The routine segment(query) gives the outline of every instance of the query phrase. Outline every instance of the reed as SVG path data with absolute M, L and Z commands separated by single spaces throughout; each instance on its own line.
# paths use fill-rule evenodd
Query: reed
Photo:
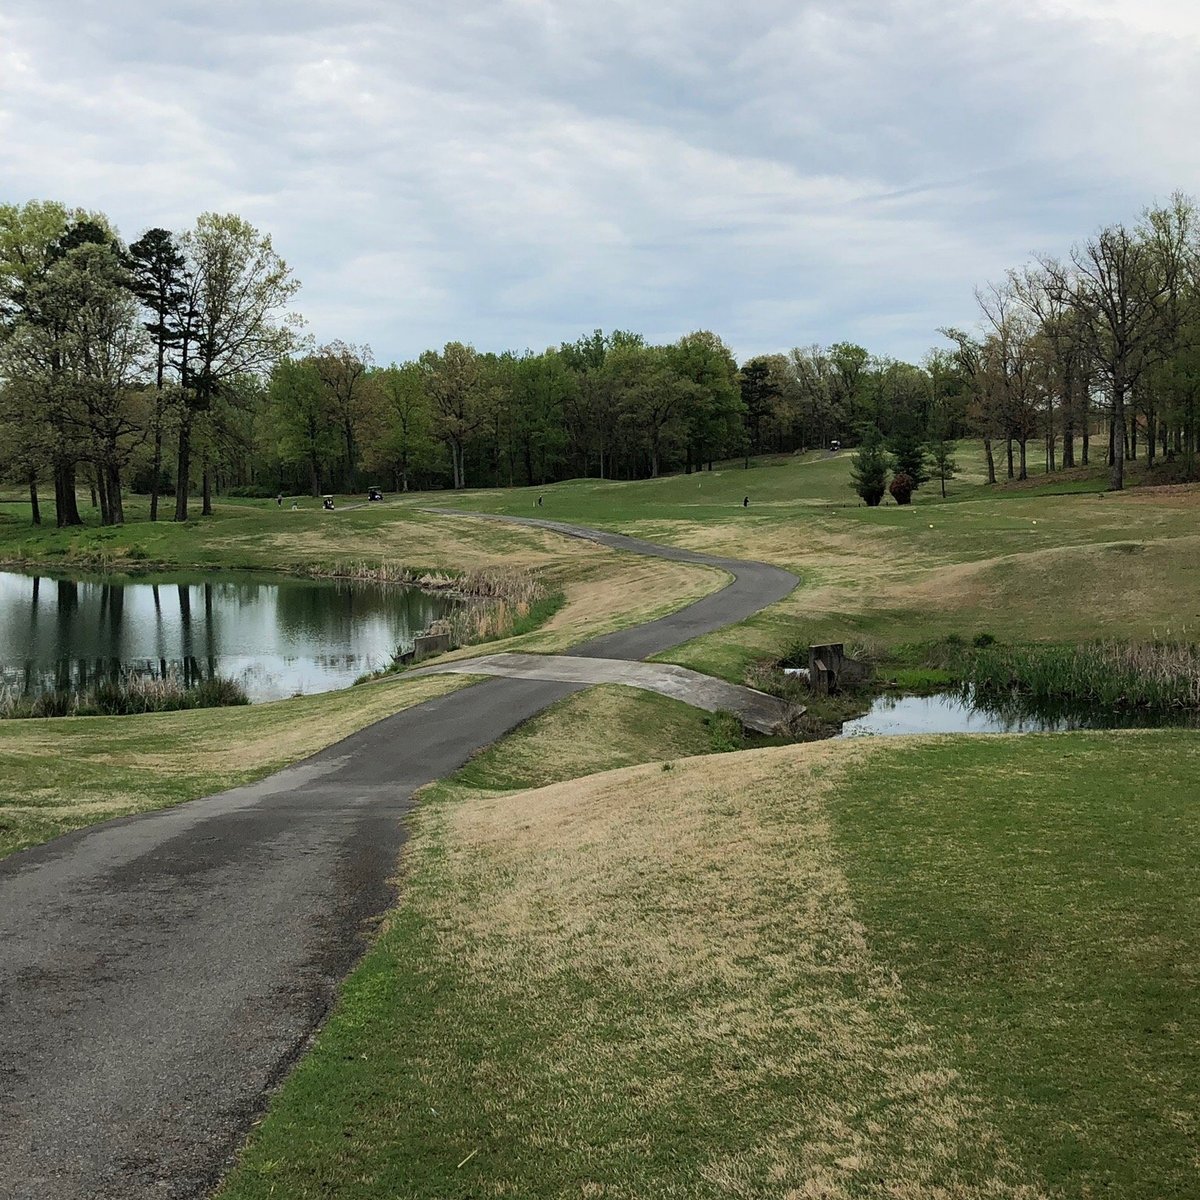
M 1200 709 L 1200 646 L 1190 642 L 1097 642 L 1074 646 L 985 646 L 963 657 L 963 681 L 982 700 L 1019 696 L 1042 702 L 1090 703 L 1113 710 L 1150 709 Z
M 18 719 L 75 716 L 98 716 L 125 715 L 249 704 L 244 688 L 234 680 L 215 676 L 190 685 L 173 672 L 161 677 L 127 673 L 80 690 L 54 690 L 31 695 L 23 694 L 12 686 L 0 688 L 0 719 Z
M 545 595 L 545 589 L 533 572 L 521 568 L 492 567 L 471 569 L 461 572 L 425 570 L 388 562 L 370 562 L 360 560 L 329 565 L 317 564 L 294 564 L 292 571 L 316 578 L 346 579 L 358 581 L 414 586 L 430 591 L 447 592 L 466 597 L 502 599 L 510 603 L 531 605 Z

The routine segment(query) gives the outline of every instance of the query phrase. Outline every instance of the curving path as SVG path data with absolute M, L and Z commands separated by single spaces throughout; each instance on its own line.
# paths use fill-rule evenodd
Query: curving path
M 368 923 L 394 899 L 392 876 L 413 791 L 461 766 L 472 753 L 586 684 L 497 677 L 397 714 L 260 783 L 177 807 L 98 825 L 0 861 L 0 1195 L 9 1200 L 177 1200 L 208 1194 L 270 1091 L 302 1051 L 364 945 Z M 553 522 L 521 520 L 632 552 L 721 567 L 733 576 L 729 585 L 675 614 L 574 647 L 574 655 L 634 661 L 743 619 L 787 595 L 798 581 L 780 568 L 713 557 Z

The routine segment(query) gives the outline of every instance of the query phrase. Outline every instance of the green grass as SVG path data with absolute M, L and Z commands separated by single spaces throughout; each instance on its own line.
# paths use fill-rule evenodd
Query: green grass
M 469 684 L 470 677 L 438 676 L 415 680 L 392 679 L 358 688 L 235 709 L 210 709 L 128 716 L 77 717 L 0 721 L 0 857 L 96 822 L 188 801 L 258 779 L 400 709 Z
M 443 522 L 396 501 L 326 512 L 311 502 L 297 513 L 268 501 L 220 498 L 214 504 L 214 515 L 178 523 L 169 520 L 149 521 L 145 497 L 129 498 L 125 526 L 102 528 L 95 513 L 85 509 L 85 526 L 66 529 L 55 529 L 52 505 L 44 507 L 42 526 L 29 525 L 26 505 L 0 501 L 0 561 L 64 566 L 149 565 L 246 569 L 305 570 L 361 560 L 398 562 L 417 570 L 462 569 L 464 548 L 477 551 L 465 566 L 522 559 L 536 544 L 536 538 L 521 529 L 500 527 L 448 529 Z
M 1200 1108 L 1200 1010 L 1193 1002 L 1200 964 L 1200 880 L 1192 805 L 1200 742 L 1186 733 L 1154 732 L 807 747 L 673 762 L 521 794 L 511 791 L 530 771 L 520 738 L 495 748 L 458 780 L 432 791 L 420 812 L 398 911 L 353 977 L 315 1049 L 284 1086 L 221 1195 L 226 1200 L 488 1196 L 557 1197 L 896 1196 L 1142 1198 L 1192 1194 Z
M 1200 1137 L 1200 934 L 1200 856 L 1197 852 L 1196 781 L 1200 776 L 1200 739 L 1184 732 L 956 740 L 912 744 L 865 757 L 831 805 L 855 898 L 877 957 L 900 975 L 915 1018 L 935 1032 L 972 1088 L 983 1092 L 1004 1137 L 1055 1193 L 1070 1197 L 1119 1196 L 1126 1200 L 1195 1195 Z

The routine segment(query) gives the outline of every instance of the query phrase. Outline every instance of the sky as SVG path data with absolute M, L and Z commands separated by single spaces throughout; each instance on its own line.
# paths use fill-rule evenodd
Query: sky
M 210 0 L 5 0 L 0 12 L 0 202 L 50 198 L 106 212 L 129 241 L 156 224 L 182 231 L 204 210 L 235 211 L 269 234 L 303 285 L 298 301 L 314 340 L 369 344 L 382 364 L 458 339 L 483 350 L 542 349 L 598 328 L 628 328 L 665 342 L 697 328 L 717 331 L 740 357 L 844 339 L 914 362 L 939 341 L 938 326 L 975 322 L 974 289 L 1038 252 L 1058 253 L 1107 222 L 1128 221 L 1175 190 L 1200 194 L 1200 6 L 1193 0 L 344 0 L 337 3 Z

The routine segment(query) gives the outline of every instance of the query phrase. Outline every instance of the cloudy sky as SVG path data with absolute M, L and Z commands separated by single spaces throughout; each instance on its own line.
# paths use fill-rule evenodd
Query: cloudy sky
M 1191 0 L 358 0 L 242 3 L 238 0 L 5 0 L 0 12 L 0 201 L 48 197 L 106 211 L 130 240 L 152 224 L 182 229 L 202 210 L 236 211 L 270 233 L 304 285 L 300 304 L 315 338 L 368 342 L 382 362 L 457 338 L 483 349 L 542 348 L 599 326 L 631 328 L 663 341 L 699 327 L 717 330 L 740 355 L 849 338 L 895 356 L 916 358 L 937 341 L 936 326 L 973 320 L 973 288 L 1036 250 L 1061 251 L 1105 221 L 1128 219 L 1177 188 L 1200 193 L 1200 5 Z

